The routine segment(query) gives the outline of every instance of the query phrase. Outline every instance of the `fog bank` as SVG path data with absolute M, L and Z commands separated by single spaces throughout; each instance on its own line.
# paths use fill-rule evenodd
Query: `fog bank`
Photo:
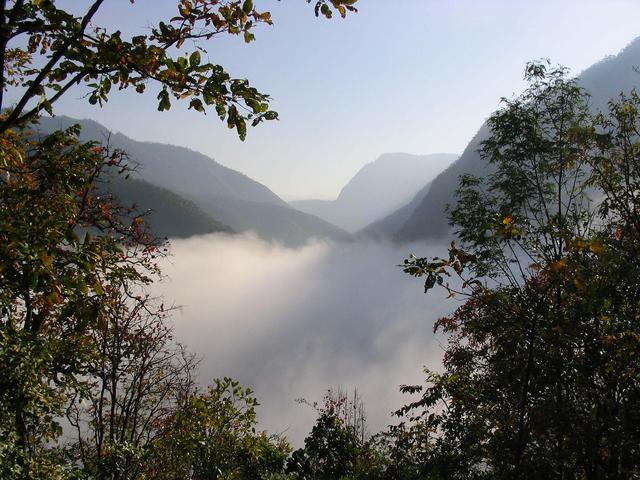
M 405 274 L 396 266 L 411 252 L 426 254 L 442 253 L 443 247 L 416 245 L 400 247 L 376 243 L 356 243 L 334 244 L 317 241 L 296 250 L 268 243 L 249 235 L 241 236 L 210 235 L 172 242 L 172 255 L 162 267 L 167 278 L 158 287 L 167 302 L 182 306 L 175 316 L 176 338 L 201 357 L 200 380 L 205 384 L 215 377 L 230 376 L 253 388 L 261 405 L 259 412 L 261 427 L 273 432 L 283 432 L 295 443 L 299 443 L 312 426 L 315 414 L 310 408 L 297 404 L 294 399 L 320 400 L 329 387 L 358 388 L 365 402 L 370 430 L 374 432 L 393 421 L 390 412 L 407 401 L 398 391 L 398 385 L 423 382 L 422 366 L 438 366 L 442 350 L 431 330 L 434 320 L 458 306 L 457 300 L 445 300 L 442 291 L 424 296 L 422 282 Z

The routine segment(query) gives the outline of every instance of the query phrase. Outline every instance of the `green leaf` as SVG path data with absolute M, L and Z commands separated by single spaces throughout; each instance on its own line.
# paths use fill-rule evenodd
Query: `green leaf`
M 190 56 L 189 61 L 190 65 L 192 68 L 200 66 L 201 58 L 200 52 L 196 50 Z
M 255 35 L 248 31 L 245 31 L 244 34 L 244 39 L 245 43 L 249 43 L 254 40 L 255 40 Z
M 102 89 L 103 93 L 109 93 L 111 89 L 112 85 L 111 81 L 109 78 L 105 78 L 102 83 Z
M 158 105 L 158 111 L 165 111 L 170 109 L 171 108 L 171 104 L 168 91 L 164 88 L 158 95 L 159 104 Z
M 278 118 L 278 113 L 274 111 L 269 111 L 265 113 L 264 116 L 266 120 L 277 120 Z

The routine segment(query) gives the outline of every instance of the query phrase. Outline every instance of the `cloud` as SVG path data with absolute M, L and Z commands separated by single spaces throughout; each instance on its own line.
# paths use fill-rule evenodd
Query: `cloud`
M 433 320 L 457 307 L 454 300 L 445 301 L 442 293 L 423 295 L 421 281 L 410 277 L 396 267 L 408 253 L 432 254 L 443 247 L 420 245 L 400 247 L 377 243 L 329 243 L 317 241 L 295 249 L 265 242 L 251 235 L 237 236 L 211 235 L 173 242 L 171 257 L 162 268 L 168 278 L 158 287 L 166 299 L 182 307 L 175 315 L 176 338 L 201 357 L 200 378 L 204 385 L 216 377 L 230 376 L 253 388 L 261 404 L 259 413 L 262 427 L 272 432 L 284 432 L 295 444 L 300 443 L 313 424 L 315 413 L 309 408 L 296 403 L 294 399 L 320 400 L 329 387 L 357 388 L 365 401 L 371 431 L 377 431 L 393 421 L 390 412 L 407 402 L 398 391 L 398 385 L 418 383 L 423 380 L 422 366 L 438 366 L 442 350 L 432 331 Z

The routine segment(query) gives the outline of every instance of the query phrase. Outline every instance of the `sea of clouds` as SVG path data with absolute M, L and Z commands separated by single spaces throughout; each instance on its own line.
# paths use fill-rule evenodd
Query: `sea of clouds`
M 299 398 L 319 402 L 329 388 L 358 389 L 367 410 L 369 431 L 373 433 L 394 421 L 391 412 L 409 401 L 398 390 L 399 385 L 422 383 L 424 379 L 423 366 L 438 368 L 442 353 L 441 339 L 433 334 L 433 321 L 459 306 L 459 300 L 445 298 L 444 291 L 424 295 L 422 281 L 405 274 L 398 266 L 409 253 L 420 255 L 443 254 L 444 246 L 419 244 L 404 246 L 372 242 L 331 243 L 315 240 L 300 248 L 289 248 L 263 241 L 252 235 L 231 236 L 218 234 L 172 241 L 171 255 L 162 266 L 166 279 L 157 287 L 167 302 L 181 307 L 174 315 L 176 338 L 201 358 L 199 378 L 204 385 L 217 377 L 230 376 L 253 389 L 261 405 L 259 410 L 260 426 L 274 433 L 283 433 L 298 445 L 310 430 L 316 414 L 310 407 L 295 402 Z

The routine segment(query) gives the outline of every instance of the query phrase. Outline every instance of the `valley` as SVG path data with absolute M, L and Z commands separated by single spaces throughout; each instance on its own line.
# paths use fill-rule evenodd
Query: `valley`
M 600 1 L 364 2 L 357 0 L 312 0 L 291 3 L 254 0 L 95 0 L 86 5 L 66 0 L 9 0 L 0 2 L 0 478 L 10 480 L 631 480 L 640 478 L 640 42 L 637 30 L 640 3 L 633 0 Z

